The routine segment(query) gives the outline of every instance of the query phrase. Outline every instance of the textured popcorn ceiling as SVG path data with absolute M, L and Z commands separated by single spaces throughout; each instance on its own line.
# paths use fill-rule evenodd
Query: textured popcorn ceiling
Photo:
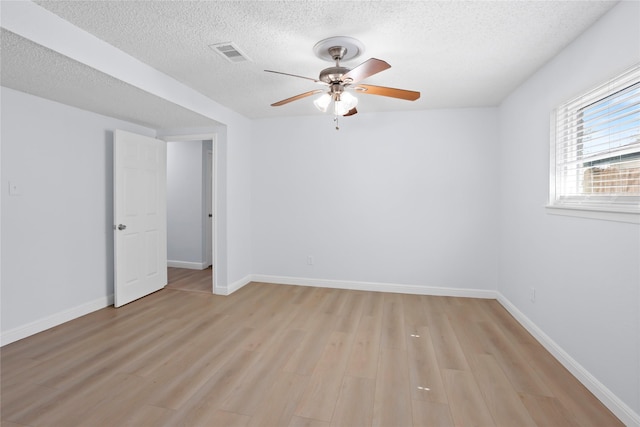
M 137 123 L 144 126 L 159 129 L 186 127 L 202 127 L 216 125 L 215 121 L 180 107 L 70 59 L 3 29 L 0 34 L 2 45 L 1 82 L 3 86 L 108 116 Z
M 353 67 L 372 56 L 385 60 L 393 67 L 368 79 L 366 83 L 420 91 L 423 97 L 413 102 L 360 94 L 359 112 L 490 106 L 498 105 L 508 94 L 613 6 L 612 1 L 479 1 L 473 2 L 405 1 L 230 1 L 36 1 L 39 5 L 233 110 L 252 118 L 309 114 L 319 114 L 309 98 L 280 107 L 270 107 L 271 103 L 319 87 L 312 82 L 263 72 L 268 69 L 316 78 L 320 70 L 332 64 L 315 57 L 311 48 L 321 39 L 338 35 L 355 37 L 365 45 L 362 56 L 342 65 Z M 114 90 L 119 85 L 102 77 L 88 76 L 96 70 L 63 63 L 72 61 L 63 57 L 56 60 L 54 53 L 29 53 L 21 60 L 11 59 L 11 74 L 5 77 L 5 61 L 22 49 L 28 52 L 39 49 L 33 46 L 5 48 L 3 33 L 2 84 L 12 87 L 28 87 L 37 75 L 20 73 L 33 61 L 40 67 L 70 69 L 98 94 Z M 213 52 L 207 45 L 232 41 L 250 58 L 250 62 L 232 63 Z M 30 92 L 45 91 L 47 97 L 74 104 L 63 84 L 58 87 L 41 87 Z M 145 94 L 128 90 L 126 104 Z M 121 108 L 108 102 L 106 109 Z M 47 76 L 40 76 L 46 84 Z

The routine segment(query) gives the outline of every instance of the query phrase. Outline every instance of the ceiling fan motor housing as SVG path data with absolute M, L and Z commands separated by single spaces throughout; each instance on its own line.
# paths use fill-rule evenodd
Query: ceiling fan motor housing
M 343 67 L 335 66 L 337 67 L 330 67 L 325 69 L 320 72 L 319 79 L 324 82 L 330 84 L 334 82 L 340 81 L 342 80 L 342 76 L 350 71 L 350 69 Z

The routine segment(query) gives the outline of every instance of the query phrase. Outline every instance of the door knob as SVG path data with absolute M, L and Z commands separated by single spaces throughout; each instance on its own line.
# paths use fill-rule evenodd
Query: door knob
M 118 226 L 118 230 L 124 230 L 126 229 L 126 225 L 122 224 L 119 224 Z
M 210 214 L 212 213 L 208 214 L 209 218 L 212 218 L 212 214 Z

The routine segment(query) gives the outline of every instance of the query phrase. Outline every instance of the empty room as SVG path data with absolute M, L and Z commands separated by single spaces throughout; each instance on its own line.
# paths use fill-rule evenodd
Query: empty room
M 0 1 L 0 424 L 15 426 L 640 426 L 640 1 L 42 1 Z

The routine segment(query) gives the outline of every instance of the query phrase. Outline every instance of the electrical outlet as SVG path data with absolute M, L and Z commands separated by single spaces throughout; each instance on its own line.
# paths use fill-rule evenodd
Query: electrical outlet
M 533 287 L 531 287 L 529 291 L 529 297 L 531 302 L 535 302 L 536 296 L 536 289 Z
M 12 196 L 17 196 L 21 195 L 21 189 L 17 182 L 15 181 L 9 181 L 9 195 Z
M 307 265 L 313 265 L 314 263 L 314 261 L 313 256 L 308 256 L 307 259 Z

